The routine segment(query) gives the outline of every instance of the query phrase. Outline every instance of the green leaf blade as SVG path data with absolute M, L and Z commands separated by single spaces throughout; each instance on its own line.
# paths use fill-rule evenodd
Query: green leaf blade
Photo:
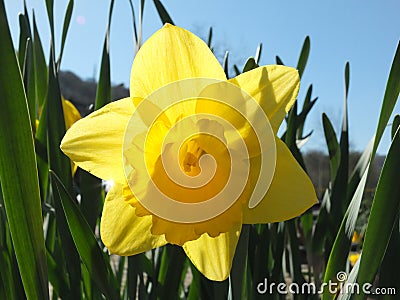
M 357 281 L 359 284 L 372 283 L 385 254 L 394 227 L 398 222 L 398 218 L 400 210 L 400 186 L 398 183 L 398 171 L 400 168 L 400 131 L 397 131 L 390 148 L 387 156 L 380 176 L 372 206 L 364 241 L 363 249 Z M 364 295 L 360 294 L 355 299 L 362 299 Z
M 380 115 L 376 132 L 376 137 L 373 150 L 373 157 L 377 149 L 380 141 L 389 119 L 392 113 L 399 96 L 400 90 L 400 43 L 399 41 L 397 48 L 395 56 L 393 60 L 392 65 L 387 83 L 383 101 Z
M 0 177 L 5 206 L 11 234 L 23 284 L 28 299 L 49 299 L 48 288 L 46 261 L 42 223 L 41 205 L 33 139 L 26 97 L 9 29 L 3 0 L 0 4 L 0 39 L 2 43 L 0 50 L 0 94 L 2 98 L 2 108 L 0 112 Z
M 161 20 L 163 24 L 170 23 L 168 24 L 174 25 L 174 23 L 171 18 L 164 6 L 161 2 L 160 0 L 153 0 L 153 1 L 155 5 Z
M 114 288 L 113 281 L 112 272 L 109 266 L 105 261 L 103 254 L 89 225 L 80 211 L 78 206 L 71 197 L 65 187 L 55 173 L 51 171 L 50 175 L 52 187 L 54 187 L 56 195 L 56 201 L 60 202 L 67 220 L 70 231 L 75 244 L 81 258 L 92 278 L 99 288 L 107 297 L 107 299 L 118 299 L 117 294 Z

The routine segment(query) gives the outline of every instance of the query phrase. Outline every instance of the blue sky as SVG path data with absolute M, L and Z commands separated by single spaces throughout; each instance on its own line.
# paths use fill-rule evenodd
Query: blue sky
M 263 42 L 263 51 L 260 64 L 273 64 L 278 54 L 287 65 L 295 66 L 304 38 L 309 34 L 311 41 L 311 50 L 308 64 L 302 80 L 299 98 L 301 104 L 309 84 L 314 84 L 313 95 L 320 97 L 305 127 L 309 130 L 314 129 L 313 136 L 304 149 L 325 148 L 321 120 L 321 112 L 326 112 L 337 130 L 339 130 L 343 111 L 344 68 L 346 61 L 350 62 L 351 75 L 349 97 L 350 146 L 355 150 L 363 150 L 375 131 L 386 82 L 400 35 L 399 0 L 371 1 L 315 1 L 265 1 L 179 0 L 173 1 L 163 0 L 164 3 L 176 25 L 186 28 L 203 37 L 207 36 L 209 27 L 213 26 L 213 43 L 216 49 L 216 53 L 221 55 L 226 50 L 230 50 L 230 61 L 242 67 L 247 57 L 254 55 L 257 44 Z M 62 65 L 62 70 L 71 70 L 83 78 L 97 78 L 108 13 L 109 1 L 76 0 Z M 111 28 L 111 50 L 112 82 L 128 85 L 131 65 L 133 58 L 133 39 L 132 22 L 128 0 L 116 0 Z M 26 0 L 29 8 L 35 11 L 42 40 L 47 50 L 49 42 L 49 33 L 44 0 Z M 144 22 L 144 39 L 162 26 L 152 2 L 148 0 L 145 5 Z M 23 7 L 23 1 L 6 0 L 6 7 L 14 41 L 18 41 L 18 13 Z M 63 16 L 68 0 L 55 0 L 56 31 L 59 43 Z M 383 138 L 379 152 L 386 152 L 390 143 L 388 133 Z M 400 105 L 396 106 L 395 112 L 400 114 Z M 139 1 L 134 1 L 137 10 Z

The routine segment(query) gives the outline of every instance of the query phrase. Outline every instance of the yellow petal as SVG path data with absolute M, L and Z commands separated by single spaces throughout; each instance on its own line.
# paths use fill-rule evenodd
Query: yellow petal
M 67 130 L 77 121 L 81 119 L 81 116 L 79 112 L 75 106 L 68 100 L 67 100 L 62 97 L 62 104 L 66 130 Z M 77 170 L 77 165 L 72 162 L 71 163 L 72 174 L 75 175 L 75 174 Z M 39 121 L 37 120 L 36 120 L 38 125 Z M 38 127 L 38 126 L 39 125 L 35 126 Z
M 167 243 L 163 235 L 152 235 L 150 230 L 152 225 L 152 216 L 137 217 L 135 213 L 135 209 L 124 200 L 122 184 L 115 184 L 108 193 L 105 201 L 101 220 L 100 233 L 102 240 L 111 253 L 125 256 L 129 255 L 133 255 L 147 251 L 157 247 L 161 247 Z
M 296 99 L 300 85 L 300 81 L 298 73 L 296 69 L 284 66 L 273 65 L 269 66 L 264 66 L 244 73 L 228 81 L 239 86 L 255 99 L 263 109 L 269 120 L 275 133 L 277 132 L 286 114 L 294 103 Z
M 122 183 L 125 183 L 122 154 L 123 141 L 125 129 L 132 114 L 134 109 L 131 98 L 125 98 L 111 103 L 75 123 L 66 133 L 62 141 L 61 146 L 62 151 L 81 168 L 100 178 Z
M 222 233 L 216 237 L 211 237 L 207 234 L 203 234 L 199 239 L 192 241 L 186 242 L 183 247 L 188 257 L 200 272 L 205 275 L 209 279 L 219 281 L 225 280 L 229 276 L 235 251 L 240 234 L 241 225 L 239 222 L 230 232 Z
M 132 97 L 146 98 L 150 94 L 159 88 L 169 83 L 183 79 L 199 77 L 212 78 L 226 80 L 224 72 L 221 66 L 206 44 L 199 38 L 190 32 L 181 28 L 168 24 L 154 34 L 146 41 L 138 52 L 135 58 L 132 66 L 130 82 L 130 92 Z
M 284 143 L 278 138 L 276 138 L 277 156 L 276 167 L 273 179 L 270 187 L 262 201 L 254 208 L 249 210 L 248 206 L 244 206 L 244 223 L 249 224 L 279 222 L 293 218 L 301 214 L 318 202 L 312 182 L 292 155 L 290 151 Z M 257 169 L 259 157 L 251 159 L 251 172 L 250 176 L 256 178 L 259 172 L 253 172 L 253 167 Z M 249 179 L 254 183 L 254 178 Z
M 63 97 L 62 102 L 62 104 L 65 122 L 65 126 L 67 130 L 77 121 L 82 118 L 78 110 L 77 109 L 70 101 L 66 100 Z

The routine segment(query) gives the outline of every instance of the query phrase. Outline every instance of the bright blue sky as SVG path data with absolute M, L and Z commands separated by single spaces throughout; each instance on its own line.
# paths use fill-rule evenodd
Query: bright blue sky
M 311 50 L 308 64 L 303 79 L 299 99 L 302 101 L 309 84 L 314 83 L 313 95 L 319 97 L 306 126 L 309 130 L 314 129 L 313 137 L 304 149 L 325 148 L 321 119 L 322 112 L 326 112 L 337 130 L 339 130 L 343 111 L 344 66 L 346 61 L 350 61 L 351 73 L 349 100 L 350 145 L 356 150 L 363 150 L 375 131 L 386 82 L 400 35 L 399 0 L 370 1 L 325 1 L 322 5 L 321 1 L 265 1 L 179 0 L 173 1 L 163 0 L 164 3 L 176 25 L 186 28 L 203 37 L 207 36 L 209 27 L 213 26 L 214 45 L 217 53 L 223 53 L 226 49 L 230 51 L 230 61 L 242 67 L 247 57 L 254 55 L 258 43 L 263 42 L 263 51 L 260 64 L 273 64 L 278 54 L 287 65 L 295 66 L 304 39 L 308 34 L 311 39 Z M 97 77 L 106 25 L 109 1 L 76 0 L 62 65 L 62 70 L 71 70 L 83 78 Z M 131 65 L 133 58 L 133 40 L 132 23 L 128 1 L 116 0 L 111 28 L 111 50 L 112 82 L 128 85 Z M 29 8 L 34 8 L 42 40 L 47 50 L 49 42 L 48 25 L 45 9 L 44 0 L 26 0 Z M 144 39 L 148 37 L 161 26 L 153 2 L 148 0 L 145 5 L 144 26 Z M 6 7 L 14 41 L 18 36 L 18 13 L 23 7 L 23 1 L 6 0 Z M 68 0 L 55 0 L 56 31 L 59 43 L 63 16 Z M 385 134 L 379 152 L 386 152 L 389 145 L 389 135 Z M 396 113 L 400 113 L 400 106 L 396 105 Z M 133 1 L 137 10 L 139 1 Z

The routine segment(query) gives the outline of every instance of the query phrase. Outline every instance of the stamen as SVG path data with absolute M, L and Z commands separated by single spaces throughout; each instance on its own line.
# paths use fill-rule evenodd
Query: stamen
M 197 174 L 189 174 L 192 175 L 197 175 L 200 171 L 198 163 L 199 159 L 204 152 L 199 146 L 197 142 L 194 140 L 190 140 L 186 145 L 186 153 L 184 154 L 183 167 L 183 168 L 186 173 L 190 173 L 194 172 Z

